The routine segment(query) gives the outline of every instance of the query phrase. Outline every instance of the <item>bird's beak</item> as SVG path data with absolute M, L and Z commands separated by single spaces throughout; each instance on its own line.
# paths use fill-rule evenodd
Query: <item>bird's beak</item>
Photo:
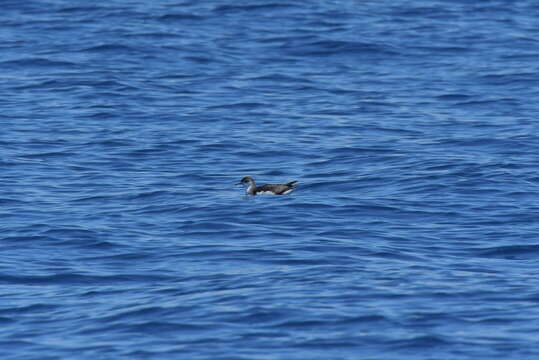
M 242 182 L 239 182 L 234 185 L 242 185 Z

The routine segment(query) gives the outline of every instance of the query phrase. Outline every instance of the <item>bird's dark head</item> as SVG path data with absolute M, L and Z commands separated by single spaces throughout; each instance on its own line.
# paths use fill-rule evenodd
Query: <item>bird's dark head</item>
M 253 178 L 249 176 L 246 176 L 242 178 L 239 183 L 235 184 L 238 185 L 247 185 L 255 182 Z

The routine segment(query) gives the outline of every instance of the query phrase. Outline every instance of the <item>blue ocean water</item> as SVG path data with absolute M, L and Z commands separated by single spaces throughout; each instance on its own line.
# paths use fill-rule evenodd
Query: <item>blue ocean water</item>
M 173 0 L 88 2 L 79 0 L 3 0 L 1 17 L 0 91 L 0 205 L 0 347 L 3 359 L 245 359 L 534 359 L 539 357 L 539 174 L 539 75 L 539 7 L 535 1 L 320 1 L 247 0 L 242 2 Z M 249 174 L 263 184 L 299 180 L 299 188 L 291 195 L 247 197 L 234 183 Z

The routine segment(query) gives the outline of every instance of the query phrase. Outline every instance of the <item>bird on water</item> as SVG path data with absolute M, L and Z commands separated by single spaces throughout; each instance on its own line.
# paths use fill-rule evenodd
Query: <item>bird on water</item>
M 286 184 L 268 184 L 257 186 L 255 180 L 249 176 L 245 176 L 240 182 L 235 185 L 242 185 L 246 186 L 246 193 L 249 195 L 270 194 L 277 195 L 283 195 L 291 193 L 297 186 L 297 181 L 293 181 Z

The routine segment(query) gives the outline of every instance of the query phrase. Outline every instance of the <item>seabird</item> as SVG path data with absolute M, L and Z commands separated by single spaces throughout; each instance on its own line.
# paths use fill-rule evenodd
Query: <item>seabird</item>
M 254 179 L 249 176 L 245 176 L 240 182 L 235 185 L 242 185 L 246 186 L 246 193 L 249 195 L 270 194 L 279 195 L 289 194 L 291 192 L 295 189 L 297 185 L 297 181 L 293 181 L 286 184 L 266 184 L 261 186 L 257 186 Z

